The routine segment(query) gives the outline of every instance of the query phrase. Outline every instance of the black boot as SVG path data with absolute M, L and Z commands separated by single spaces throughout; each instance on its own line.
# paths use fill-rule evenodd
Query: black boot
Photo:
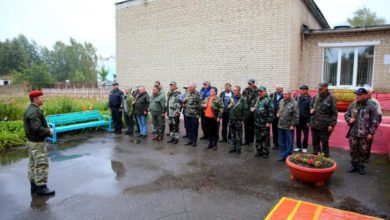
M 48 185 L 41 185 L 43 186 L 38 186 L 37 189 L 37 195 L 40 196 L 45 196 L 54 195 L 55 193 L 55 191 L 53 190 L 48 189 L 47 186 Z
M 30 182 L 31 188 L 31 193 L 36 193 L 37 189 L 37 187 L 35 183 L 36 182 Z
M 357 165 L 352 165 L 352 167 L 347 171 L 350 173 L 357 172 L 359 170 Z
M 174 139 L 172 143 L 173 144 L 177 144 L 178 143 L 178 139 Z
M 176 140 L 172 137 L 171 138 L 168 142 L 167 140 L 167 143 L 172 143 Z
M 259 157 L 263 156 L 263 153 L 259 151 L 257 151 L 255 155 L 255 157 Z
M 235 150 L 237 149 L 233 148 L 229 150 L 229 153 L 233 153 L 237 151 Z
M 365 175 L 365 167 L 361 165 L 360 167 L 359 165 L 359 168 L 357 172 L 361 175 Z

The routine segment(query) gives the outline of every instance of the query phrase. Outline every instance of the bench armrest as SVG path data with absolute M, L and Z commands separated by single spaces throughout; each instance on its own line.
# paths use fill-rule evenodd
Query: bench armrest
M 108 119 L 106 120 L 111 122 L 111 116 L 106 115 L 102 115 L 103 119 L 106 118 Z

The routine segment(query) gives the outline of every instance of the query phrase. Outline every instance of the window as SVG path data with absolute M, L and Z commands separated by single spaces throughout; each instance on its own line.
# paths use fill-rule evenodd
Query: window
M 324 64 L 323 81 L 328 82 L 331 86 L 346 87 L 372 87 L 373 66 L 374 58 L 374 46 L 359 46 L 357 47 L 325 47 L 324 54 Z

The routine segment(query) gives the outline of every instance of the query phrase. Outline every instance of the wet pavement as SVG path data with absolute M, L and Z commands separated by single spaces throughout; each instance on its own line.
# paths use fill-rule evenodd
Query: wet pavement
M 263 219 L 281 197 L 286 196 L 337 208 L 384 218 L 390 217 L 390 162 L 385 155 L 373 155 L 365 176 L 345 173 L 349 166 L 349 154 L 345 151 L 332 149 L 331 155 L 338 163 L 338 168 L 327 185 L 322 188 L 290 180 L 289 172 L 284 163 L 277 161 L 278 155 L 276 151 L 272 151 L 271 157 L 267 160 L 254 158 L 254 147 L 244 146 L 241 155 L 227 153 L 230 147 L 227 143 L 220 144 L 217 151 L 203 149 L 208 142 L 200 140 L 196 148 L 185 146 L 183 139 L 176 145 L 152 141 L 150 136 L 144 139 L 122 135 L 110 135 L 104 132 L 97 132 L 72 137 L 57 145 L 48 144 L 50 156 L 49 186 L 57 191 L 54 197 L 39 197 L 31 196 L 27 174 L 27 151 L 23 148 L 0 155 L 0 219 L 185 219 Z

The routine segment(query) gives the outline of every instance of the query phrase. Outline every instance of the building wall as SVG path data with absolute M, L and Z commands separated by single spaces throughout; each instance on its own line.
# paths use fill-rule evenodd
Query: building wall
M 291 59 L 291 75 L 289 83 L 289 87 L 292 89 L 300 88 L 299 87 L 303 82 L 299 80 L 302 74 L 303 52 L 303 43 L 304 39 L 303 32 L 303 24 L 305 24 L 308 28 L 313 29 L 321 29 L 321 27 L 307 7 L 302 1 L 293 1 L 292 9 L 294 14 L 293 19 L 291 23 L 292 41 L 290 45 L 292 54 Z
M 384 54 L 390 54 L 390 30 L 386 30 L 384 31 L 349 33 L 325 34 L 317 34 L 305 35 L 303 57 L 303 75 L 300 76 L 299 81 L 308 83 L 311 87 L 316 86 L 321 79 L 323 71 L 324 48 L 318 46 L 318 43 L 334 43 L 351 42 L 374 41 L 380 41 L 379 45 L 375 46 L 374 57 L 373 87 L 377 90 L 390 90 L 390 78 L 389 65 L 384 64 Z
M 260 84 L 271 87 L 278 83 L 296 86 L 298 81 L 299 66 L 301 59 L 299 53 L 301 49 L 301 27 L 303 22 L 314 28 L 319 27 L 315 20 L 300 0 L 212 0 L 155 0 L 145 4 L 140 1 L 132 1 L 128 3 L 117 5 L 116 15 L 117 69 L 117 78 L 122 87 L 127 86 L 146 85 L 148 90 L 155 80 L 160 80 L 166 89 L 169 82 L 173 80 L 177 81 L 180 87 L 192 81 L 200 85 L 203 80 L 209 80 L 214 85 L 221 89 L 225 82 L 245 86 L 248 79 L 253 78 Z M 293 17 L 300 18 L 292 23 Z

